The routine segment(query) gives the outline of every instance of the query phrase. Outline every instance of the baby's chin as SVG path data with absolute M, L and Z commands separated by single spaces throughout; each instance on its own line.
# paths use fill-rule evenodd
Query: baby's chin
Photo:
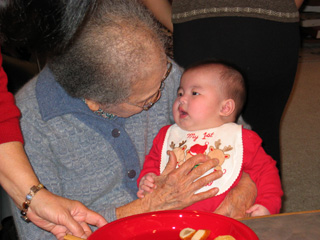
M 192 131 L 203 130 L 200 126 L 190 125 L 189 125 L 185 122 L 181 121 L 183 122 L 180 121 L 180 124 L 177 125 L 182 129 L 186 131 Z
M 196 130 L 196 126 L 192 126 L 194 125 L 190 122 L 190 119 L 182 118 L 180 118 L 180 114 L 178 118 L 178 116 L 174 116 L 174 120 L 177 125 L 183 130 L 188 131 L 194 131 Z
M 176 122 L 178 126 L 182 129 L 186 131 L 197 131 L 209 129 L 218 127 L 220 126 L 205 126 L 202 124 L 188 124 L 188 122 L 186 121 L 179 121 L 179 123 Z

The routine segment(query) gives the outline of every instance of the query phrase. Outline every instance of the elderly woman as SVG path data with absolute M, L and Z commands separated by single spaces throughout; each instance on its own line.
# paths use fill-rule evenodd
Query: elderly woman
M 108 222 L 127 216 L 140 213 L 168 209 L 181 209 L 203 199 L 211 197 L 217 193 L 217 189 L 195 195 L 194 192 L 209 182 L 221 177 L 220 170 L 196 181 L 198 177 L 218 163 L 214 160 L 207 160 L 205 156 L 197 156 L 191 159 L 179 169 L 175 169 L 175 160 L 173 155 L 163 175 L 156 179 L 157 188 L 142 199 L 136 199 L 137 186 L 136 181 L 146 155 L 151 147 L 153 139 L 161 127 L 172 122 L 171 109 L 179 82 L 180 71 L 176 64 L 166 57 L 160 32 L 147 11 L 135 1 L 117 1 L 100 1 L 87 16 L 84 24 L 71 45 L 65 52 L 50 59 L 47 65 L 36 78 L 30 81 L 16 96 L 17 104 L 22 113 L 21 125 L 25 140 L 25 150 L 36 173 L 41 182 L 47 189 L 60 196 L 78 200 L 88 207 L 104 216 Z M 53 235 L 32 225 L 27 226 L 20 218 L 20 212 L 13 208 L 16 225 L 21 239 L 54 239 Z M 204 163 L 191 171 L 192 167 L 200 162 Z

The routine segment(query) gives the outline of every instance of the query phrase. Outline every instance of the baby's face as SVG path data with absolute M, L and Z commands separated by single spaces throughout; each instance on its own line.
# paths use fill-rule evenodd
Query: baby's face
M 208 70 L 202 68 L 200 69 L 191 69 L 184 73 L 181 79 L 180 86 L 177 93 L 177 97 L 173 105 L 173 114 L 175 122 L 183 129 L 189 131 L 200 130 L 217 127 L 223 124 L 220 114 L 222 103 L 224 98 L 219 86 L 220 78 L 220 72 L 216 71 Z

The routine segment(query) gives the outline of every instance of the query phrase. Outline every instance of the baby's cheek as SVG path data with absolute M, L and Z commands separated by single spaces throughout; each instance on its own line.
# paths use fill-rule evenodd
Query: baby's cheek
M 177 101 L 175 102 L 174 103 L 172 108 L 173 118 L 174 116 L 174 120 L 176 123 L 179 118 L 179 116 L 178 105 L 179 105 Z

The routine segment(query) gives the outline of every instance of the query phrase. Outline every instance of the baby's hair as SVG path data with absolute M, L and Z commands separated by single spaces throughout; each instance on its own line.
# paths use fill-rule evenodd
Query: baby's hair
M 220 74 L 220 79 L 221 87 L 220 85 L 221 90 L 225 92 L 227 98 L 234 99 L 236 107 L 235 106 L 236 118 L 240 115 L 246 100 L 246 87 L 244 78 L 242 74 L 238 68 L 230 63 L 224 61 L 213 59 L 208 59 L 203 61 L 197 62 L 186 67 L 184 71 L 185 73 L 189 70 L 194 69 L 206 67 L 214 69 L 219 66 L 221 71 Z

